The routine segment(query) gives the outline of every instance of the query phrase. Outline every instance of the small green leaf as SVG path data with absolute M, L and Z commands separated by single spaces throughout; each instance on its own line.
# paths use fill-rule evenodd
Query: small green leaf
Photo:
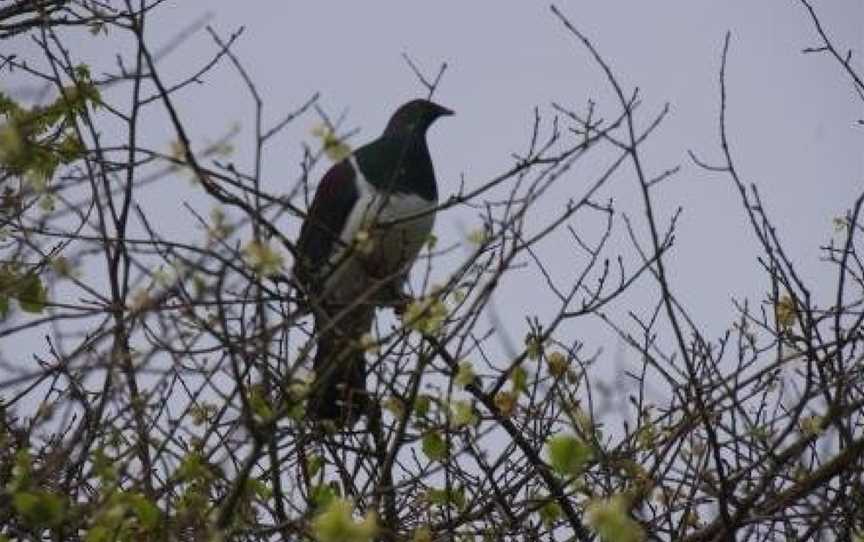
M 493 400 L 494 403 L 499 412 L 505 417 L 509 417 L 513 415 L 518 404 L 518 397 L 515 391 L 502 390 L 496 394 Z
M 12 479 L 6 489 L 10 491 L 24 490 L 30 485 L 32 469 L 32 461 L 28 448 L 22 448 L 17 451 L 15 455 L 12 471 Z
M 86 64 L 81 64 L 75 65 L 74 71 L 76 78 L 85 81 L 91 80 L 91 74 L 90 67 Z
M 272 496 L 273 492 L 272 488 L 262 481 L 262 480 L 251 478 L 245 482 L 245 489 L 252 495 L 260 501 L 265 502 Z
M 319 455 L 312 455 L 308 457 L 306 462 L 307 466 L 308 475 L 310 478 L 316 476 L 324 466 L 325 462 L 323 457 Z
M 465 507 L 466 501 L 464 488 L 460 487 L 458 488 L 453 488 L 449 491 L 445 488 L 432 488 L 427 491 L 426 498 L 430 503 L 440 506 L 444 506 L 453 505 L 462 511 Z
M 421 298 L 410 302 L 401 317 L 403 323 L 407 328 L 412 329 L 424 334 L 435 335 L 442 331 L 448 316 L 448 309 L 445 303 L 434 295 Z
M 456 385 L 463 389 L 475 381 L 476 375 L 471 362 L 467 360 L 464 360 L 459 363 L 459 367 L 455 379 Z
M 429 502 L 440 506 L 444 506 L 448 504 L 448 492 L 444 489 L 431 489 L 427 492 L 426 497 Z
M 568 435 L 561 434 L 551 437 L 547 442 L 547 450 L 551 466 L 557 473 L 567 476 L 579 476 L 583 471 L 585 466 L 591 459 L 593 454 L 590 446 L 574 435 Z
M 353 503 L 343 499 L 335 499 L 327 505 L 326 509 L 314 518 L 312 522 L 312 531 L 316 540 L 320 542 L 367 542 L 372 540 L 378 532 L 377 519 L 374 512 L 367 513 L 364 519 L 357 521 L 353 516 Z
M 485 227 L 479 227 L 468 233 L 467 239 L 470 243 L 474 245 L 479 246 L 483 245 L 488 239 L 487 232 Z
M 529 333 L 526 337 L 525 342 L 526 350 L 526 354 L 527 358 L 535 361 L 539 359 L 542 353 L 542 344 L 539 337 L 535 336 L 533 333 Z
M 56 527 L 63 522 L 67 504 L 65 498 L 57 494 L 45 491 L 19 491 L 12 496 L 13 507 L 19 516 L 27 523 L 35 527 Z
M 549 373 L 553 376 L 557 378 L 564 376 L 566 374 L 568 365 L 567 358 L 563 353 L 557 351 L 550 353 L 547 357 L 547 361 L 549 369 Z
M 0 114 L 8 116 L 12 116 L 21 110 L 21 107 L 15 101 L 11 99 L 4 93 L 0 92 Z
M 76 134 L 67 134 L 61 141 L 57 148 L 57 152 L 62 162 L 69 163 L 81 157 L 84 153 L 86 149 Z
M 526 391 L 527 385 L 527 373 L 522 367 L 518 366 L 513 369 L 513 370 L 510 376 L 511 384 L 512 382 L 513 390 L 518 393 Z
M 640 542 L 646 539 L 645 533 L 640 524 L 630 516 L 628 508 L 628 500 L 622 495 L 616 495 L 606 499 L 595 499 L 589 502 L 586 508 L 586 522 L 599 536 L 603 542 Z
M 276 249 L 272 247 L 265 241 L 251 240 L 243 249 L 243 253 L 247 262 L 259 276 L 272 276 L 278 274 L 283 269 L 283 259 L 281 253 Z
M 472 402 L 468 400 L 456 400 L 451 403 L 451 416 L 450 425 L 454 428 L 459 428 L 474 425 L 477 421 L 477 419 Z
M 448 447 L 444 438 L 437 432 L 432 431 L 425 434 L 422 439 L 422 443 L 421 447 L 423 452 L 430 460 L 437 461 L 441 461 L 446 458 L 448 451 Z
M 108 526 L 102 525 L 93 525 L 87 532 L 84 538 L 85 542 L 108 542 L 115 538 L 116 527 L 109 528 Z
M 338 493 L 329 484 L 321 484 L 313 486 L 311 489 L 309 497 L 314 509 L 325 509 L 330 503 L 330 502 L 339 497 Z
M 161 512 L 157 506 L 140 493 L 130 493 L 128 496 L 129 506 L 143 528 L 148 531 L 154 530 L 160 526 L 162 519 Z
M 339 138 L 329 126 L 324 124 L 320 124 L 312 128 L 311 132 L 313 136 L 320 139 L 322 144 L 322 149 L 327 156 L 334 162 L 338 162 L 344 159 L 351 154 L 351 148 Z
M 562 510 L 560 506 L 557 502 L 551 501 L 545 504 L 539 511 L 539 513 L 541 520 L 547 527 L 551 527 L 562 515 Z
M 775 305 L 775 313 L 778 327 L 782 330 L 788 330 L 795 322 L 797 318 L 797 313 L 795 300 L 789 294 L 783 294 Z
M 823 416 L 815 415 L 803 417 L 799 420 L 799 429 L 802 435 L 806 437 L 816 437 L 824 431 L 826 424 Z
M 183 460 L 177 472 L 177 476 L 182 480 L 186 482 L 205 481 L 212 479 L 213 475 L 203 457 L 198 452 L 190 452 Z
M 466 505 L 464 488 L 460 487 L 452 490 L 450 497 L 451 502 L 460 510 L 464 510 Z
M 264 390 L 259 386 L 253 386 L 249 394 L 248 401 L 252 412 L 258 421 L 262 421 L 264 422 L 272 420 L 275 414 L 269 403 Z
M 389 396 L 382 402 L 382 406 L 396 418 L 400 419 L 404 418 L 405 414 L 405 405 L 403 400 L 398 397 L 394 396 Z
M 653 448 L 658 435 L 654 423 L 650 421 L 648 421 L 641 427 L 636 436 L 636 439 L 638 443 L 643 450 L 649 450 Z
M 103 484 L 108 485 L 114 484 L 118 478 L 118 474 L 115 460 L 106 454 L 104 448 L 97 448 L 91 456 L 93 468 L 93 472 Z
M 428 416 L 431 406 L 431 396 L 424 394 L 420 394 L 417 398 L 415 402 L 414 407 L 415 414 L 419 417 L 423 418 Z
M 29 313 L 41 313 L 44 308 L 46 300 L 46 292 L 39 276 L 33 273 L 29 273 L 23 277 L 16 287 L 17 291 L 16 296 L 20 305 L 22 310 Z

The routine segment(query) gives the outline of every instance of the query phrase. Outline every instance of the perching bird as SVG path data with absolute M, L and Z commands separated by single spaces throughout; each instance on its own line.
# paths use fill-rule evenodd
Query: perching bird
M 329 169 L 320 182 L 297 242 L 297 260 L 294 273 L 313 313 L 317 347 L 313 363 L 315 378 L 307 410 L 312 419 L 352 423 L 365 411 L 367 402 L 365 357 L 360 343 L 363 335 L 370 332 L 376 307 L 403 302 L 402 288 L 413 263 L 432 230 L 437 199 L 437 185 L 425 135 L 436 118 L 454 113 L 428 100 L 417 99 L 402 105 L 393 115 L 379 138 L 361 147 Z

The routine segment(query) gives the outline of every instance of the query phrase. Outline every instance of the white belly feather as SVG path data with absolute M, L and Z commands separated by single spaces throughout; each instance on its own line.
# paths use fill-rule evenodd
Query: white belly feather
M 352 157 L 351 161 L 357 176 L 358 200 L 348 217 L 340 239 L 339 247 L 334 250 L 329 261 L 330 265 L 335 267 L 326 282 L 325 290 L 331 299 L 351 302 L 353 297 L 360 296 L 374 281 L 390 277 L 401 284 L 419 252 L 431 233 L 434 225 L 434 213 L 428 212 L 437 205 L 436 201 L 426 200 L 418 196 L 401 193 L 382 193 L 362 176 L 357 164 Z M 375 224 L 384 224 L 424 213 L 418 218 L 381 228 Z

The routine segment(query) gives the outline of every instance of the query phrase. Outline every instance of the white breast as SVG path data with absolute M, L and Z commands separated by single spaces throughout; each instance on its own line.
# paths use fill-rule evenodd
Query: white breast
M 367 287 L 370 267 L 375 269 L 374 274 L 379 278 L 398 275 L 406 276 L 417 255 L 428 238 L 434 225 L 434 213 L 428 212 L 437 205 L 436 201 L 426 200 L 418 196 L 399 193 L 384 194 L 363 177 L 355 160 L 351 157 L 351 163 L 357 175 L 358 200 L 348 217 L 340 238 L 341 244 L 331 255 L 330 264 L 338 266 L 327 280 L 327 289 L 336 285 L 343 293 L 337 297 L 357 295 L 358 291 Z M 418 218 L 382 228 L 375 226 L 421 214 Z M 355 241 L 361 231 L 368 237 L 367 245 L 358 245 Z M 351 277 L 352 284 L 346 284 L 342 277 Z M 353 252 L 344 254 L 349 247 Z

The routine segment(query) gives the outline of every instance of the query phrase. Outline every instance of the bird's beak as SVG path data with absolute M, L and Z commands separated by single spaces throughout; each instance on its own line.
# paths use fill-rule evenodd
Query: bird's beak
M 442 106 L 439 106 L 438 115 L 439 116 L 450 116 L 456 114 L 452 110 Z

